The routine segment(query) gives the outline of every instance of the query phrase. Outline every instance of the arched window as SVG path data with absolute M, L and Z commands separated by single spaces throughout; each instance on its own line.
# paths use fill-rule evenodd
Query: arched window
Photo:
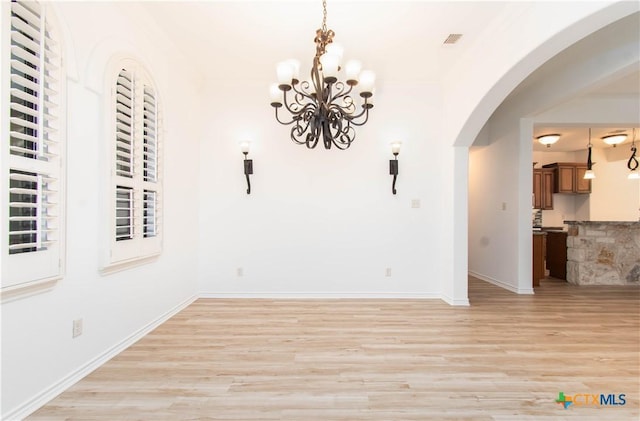
M 150 77 L 140 64 L 132 60 L 125 60 L 118 65 L 112 88 L 111 102 L 113 113 L 111 180 L 110 220 L 111 226 L 110 233 L 111 247 L 107 266 L 111 269 L 120 269 L 132 263 L 138 263 L 156 256 L 161 252 L 162 223 L 162 180 L 160 174 L 161 137 L 159 102 L 155 87 Z
M 8 63 L 9 77 L 2 80 L 2 106 L 3 114 L 1 118 L 3 176 L 2 201 L 4 220 L 2 224 L 2 287 L 4 292 L 61 278 L 63 270 L 64 200 L 65 119 L 64 115 L 65 75 L 62 68 L 61 41 L 53 23 L 52 13 L 48 5 L 34 1 L 14 1 L 2 9 L 2 39 L 7 41 L 11 48 L 3 51 L 2 63 Z

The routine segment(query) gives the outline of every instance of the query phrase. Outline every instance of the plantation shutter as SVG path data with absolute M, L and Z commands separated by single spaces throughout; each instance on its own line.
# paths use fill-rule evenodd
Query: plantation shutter
M 144 146 L 144 181 L 149 182 L 157 182 L 157 148 L 156 103 L 155 96 L 152 89 L 145 85 L 144 88 L 144 97 L 143 120 L 144 130 L 143 134 Z
M 113 178 L 112 243 L 109 264 L 116 265 L 159 254 L 161 247 L 161 198 L 159 122 L 158 102 L 156 93 L 146 74 L 138 64 L 132 61 L 126 61 L 120 69 L 116 78 L 113 101 L 115 119 L 114 120 Z
M 133 118 L 133 98 L 134 94 L 132 77 L 130 73 L 123 69 L 118 76 L 116 86 L 116 175 L 130 178 L 133 177 L 133 167 L 134 161 L 133 156 L 134 152 L 133 147 L 134 129 Z
M 144 196 L 144 210 L 143 235 L 145 238 L 154 237 L 159 234 L 159 216 L 160 212 L 158 198 L 158 143 L 157 139 L 158 127 L 158 121 L 156 101 L 156 97 L 153 88 L 145 84 L 144 86 L 143 117 L 144 133 L 143 131 L 144 149 L 144 173 L 143 180 L 145 185 Z
M 53 39 L 45 8 L 36 2 L 11 1 L 10 60 L 8 163 L 8 201 L 8 236 L 5 240 L 8 268 L 2 281 L 2 287 L 13 286 L 28 282 L 58 277 L 61 273 L 61 235 L 62 205 L 61 178 L 62 150 L 59 127 L 61 62 L 57 44 Z

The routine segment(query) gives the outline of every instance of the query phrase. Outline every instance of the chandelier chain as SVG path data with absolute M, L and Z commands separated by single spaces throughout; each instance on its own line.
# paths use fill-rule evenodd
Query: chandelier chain
M 323 32 L 326 32 L 327 30 L 326 22 L 327 18 L 327 11 L 326 0 L 323 0 L 323 17 L 322 28 Z

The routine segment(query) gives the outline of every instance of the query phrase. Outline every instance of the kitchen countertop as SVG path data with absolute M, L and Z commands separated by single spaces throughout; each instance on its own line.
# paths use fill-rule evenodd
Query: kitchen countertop
M 566 224 L 573 225 L 592 225 L 605 224 L 614 225 L 631 226 L 640 224 L 640 221 L 562 221 Z
M 542 231 L 549 232 L 568 232 L 566 231 L 568 230 L 563 227 L 542 227 Z

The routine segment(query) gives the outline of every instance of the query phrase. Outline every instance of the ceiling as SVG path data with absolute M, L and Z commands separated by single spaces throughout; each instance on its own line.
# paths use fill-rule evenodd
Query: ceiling
M 548 126 L 534 127 L 533 151 L 560 152 L 569 152 L 587 149 L 587 145 L 589 140 L 589 127 Z M 627 134 L 627 139 L 616 147 L 620 148 L 625 145 L 630 145 L 632 140 L 632 128 L 612 127 L 591 127 L 591 140 L 594 148 L 614 148 L 604 143 L 601 139 L 604 136 L 611 134 L 623 133 Z M 548 147 L 539 143 L 535 138 L 545 134 L 562 134 L 558 142 Z M 640 139 L 640 128 L 636 128 L 636 145 Z
M 275 68 L 279 61 L 295 57 L 302 61 L 302 73 L 308 70 L 315 51 L 313 38 L 322 21 L 322 4 L 320 0 L 238 0 L 232 1 L 203 0 L 199 1 L 142 1 L 137 3 L 168 36 L 189 62 L 194 64 L 204 79 L 218 79 L 264 86 L 265 99 L 268 95 L 268 85 L 276 80 Z M 379 91 L 393 85 L 394 80 L 429 82 L 439 80 L 466 50 L 487 31 L 515 14 L 526 12 L 531 2 L 455 1 L 399 1 L 329 0 L 327 7 L 327 26 L 336 32 L 335 41 L 341 43 L 345 50 L 345 59 L 356 58 L 376 73 Z M 585 149 L 588 142 L 588 127 L 541 126 L 534 129 L 534 136 L 549 133 L 561 133 L 560 141 L 548 149 L 534 140 L 534 151 L 573 151 Z M 612 95 L 634 93 L 640 95 L 640 73 L 635 73 L 596 89 L 588 94 Z M 631 138 L 631 127 L 593 127 L 592 136 L 594 147 L 610 147 L 600 142 L 600 137 L 624 128 Z M 454 33 L 464 34 L 455 45 L 442 45 L 447 36 Z M 536 7 L 545 7 L 543 2 Z
M 569 152 L 586 149 L 589 138 L 589 127 L 583 126 L 534 126 L 533 151 L 562 152 Z M 636 72 L 594 89 L 587 94 L 591 95 L 640 95 L 640 72 Z M 601 139 L 604 136 L 611 134 L 623 133 L 627 134 L 627 139 L 621 144 L 617 146 L 626 145 L 630 145 L 632 141 L 633 131 L 634 126 L 593 126 L 591 129 L 591 137 L 593 148 L 614 148 L 604 143 Z M 553 133 L 562 135 L 556 144 L 552 145 L 548 148 L 544 145 L 542 145 L 535 139 L 539 136 Z M 636 131 L 636 141 L 640 139 L 640 127 L 635 127 Z
M 265 83 L 275 82 L 277 62 L 294 57 L 301 61 L 303 73 L 309 69 L 315 52 L 314 36 L 322 21 L 322 2 L 318 0 L 237 0 L 233 1 L 142 1 L 137 4 L 144 9 L 185 55 L 188 60 L 196 64 L 207 78 L 257 80 L 265 79 Z M 343 44 L 346 60 L 354 58 L 360 60 L 364 67 L 375 71 L 378 81 L 409 80 L 429 80 L 438 78 L 494 21 L 498 22 L 516 10 L 527 9 L 527 3 L 472 1 L 366 1 L 329 0 L 327 7 L 327 27 L 335 31 L 334 41 Z M 462 37 L 455 45 L 442 45 L 450 33 L 462 33 Z

